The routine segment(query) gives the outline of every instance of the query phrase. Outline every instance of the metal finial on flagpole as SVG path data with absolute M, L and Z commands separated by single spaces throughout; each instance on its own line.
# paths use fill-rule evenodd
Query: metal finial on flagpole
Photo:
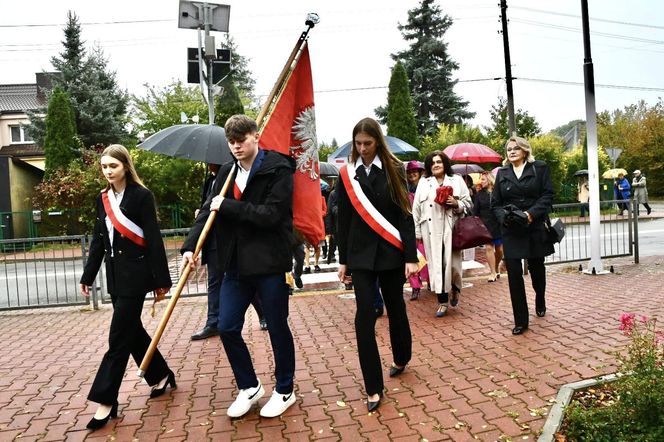
M 305 25 L 310 26 L 308 27 L 312 28 L 317 24 L 319 23 L 320 19 L 318 14 L 314 13 L 309 13 L 306 18 Z
M 288 77 L 294 68 L 301 52 L 307 40 L 309 31 L 320 21 L 318 14 L 314 13 L 308 13 L 306 19 L 305 24 L 308 28 L 302 32 L 285 65 L 280 74 L 277 81 L 274 85 L 256 120 L 259 127 L 259 132 L 261 132 L 265 124 L 266 118 L 274 104 L 275 99 L 284 85 Z

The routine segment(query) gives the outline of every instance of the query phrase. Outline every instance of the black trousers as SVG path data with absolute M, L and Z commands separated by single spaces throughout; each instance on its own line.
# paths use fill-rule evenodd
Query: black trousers
M 529 315 L 523 274 L 522 259 L 505 259 L 508 275 L 508 279 L 515 326 L 527 327 L 529 323 Z M 527 261 L 533 289 L 536 295 L 535 300 L 536 310 L 544 310 L 546 307 L 545 299 L 546 281 L 546 273 L 544 263 L 544 257 L 540 258 L 529 258 Z
M 144 328 L 141 321 L 141 313 L 145 298 L 144 294 L 130 297 L 113 297 L 113 313 L 109 335 L 109 348 L 103 358 L 88 396 L 88 400 L 101 404 L 112 405 L 117 399 L 122 380 L 125 373 L 130 354 L 139 367 L 152 340 Z M 150 386 L 155 385 L 168 375 L 169 369 L 162 355 L 157 348 L 145 374 L 145 379 Z
M 353 270 L 352 274 L 357 308 L 355 319 L 355 326 L 359 358 L 367 395 L 380 394 L 384 388 L 382 369 L 375 333 L 376 318 L 374 304 L 376 289 L 376 280 L 379 283 L 389 320 L 389 329 L 393 360 L 396 365 L 403 366 L 410 361 L 412 354 L 412 338 L 403 295 L 403 287 L 405 280 L 403 267 L 384 271 Z

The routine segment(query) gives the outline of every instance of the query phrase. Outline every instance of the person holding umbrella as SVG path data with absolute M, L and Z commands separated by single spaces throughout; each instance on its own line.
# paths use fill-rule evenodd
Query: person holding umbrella
M 235 161 L 221 166 L 214 188 L 214 197 L 207 200 L 184 242 L 183 267 L 197 265 L 193 258 L 193 250 L 211 211 L 218 211 L 214 224 L 220 270 L 225 272 L 220 291 L 219 333 L 239 391 L 234 401 L 226 411 L 230 418 L 238 418 L 246 414 L 265 394 L 264 387 L 256 375 L 249 351 L 242 335 L 245 313 L 255 293 L 261 298 L 274 355 L 276 384 L 270 399 L 259 411 L 262 417 L 278 417 L 296 402 L 294 391 L 295 355 L 293 338 L 288 323 L 289 305 L 289 288 L 285 276 L 292 268 L 292 253 L 294 160 L 275 151 L 259 149 L 259 134 L 257 122 L 245 115 L 233 115 L 225 124 L 226 135 Z M 229 176 L 230 190 L 226 196 L 219 194 Z
M 631 187 L 628 181 L 625 176 L 621 171 L 614 182 L 614 188 L 615 198 L 618 200 L 629 200 L 631 195 Z M 628 203 L 623 201 L 617 203 L 620 210 L 619 215 L 623 216 L 624 212 L 628 207 Z
M 103 358 L 88 395 L 88 400 L 99 404 L 96 413 L 87 425 L 88 429 L 95 430 L 105 426 L 109 419 L 117 417 L 118 407 L 118 394 L 130 355 L 140 364 L 152 340 L 141 323 L 141 312 L 147 292 L 154 291 L 156 299 L 163 298 L 172 286 L 165 250 L 158 223 L 154 196 L 144 185 L 136 173 L 130 154 L 123 145 L 110 145 L 103 151 L 100 162 L 102 172 L 108 183 L 105 189 L 97 196 L 96 209 L 97 217 L 89 253 L 80 282 L 80 292 L 87 298 L 103 260 L 105 260 L 107 285 L 113 305 L 113 312 L 109 334 L 109 348 Z M 145 379 L 152 388 L 150 398 L 162 395 L 169 384 L 172 388 L 176 387 L 175 376 L 157 349 L 145 373 Z

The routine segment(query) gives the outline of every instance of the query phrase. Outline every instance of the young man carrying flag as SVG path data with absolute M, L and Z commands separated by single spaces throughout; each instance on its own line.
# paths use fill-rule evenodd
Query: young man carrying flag
M 193 259 L 196 242 L 211 211 L 218 211 L 214 226 L 217 243 L 218 263 L 225 275 L 221 286 L 218 330 L 239 389 L 238 395 L 227 411 L 228 416 L 235 418 L 241 417 L 264 395 L 265 391 L 254 370 L 250 354 L 241 334 L 246 311 L 255 293 L 261 299 L 274 352 L 276 384 L 271 399 L 259 410 L 262 417 L 277 417 L 295 403 L 294 386 L 295 359 L 293 338 L 287 321 L 289 293 L 285 278 L 292 265 L 291 249 L 293 222 L 293 185 L 294 159 L 274 151 L 260 149 L 258 145 L 259 134 L 256 122 L 245 115 L 235 115 L 226 122 L 225 129 L 230 149 L 236 160 L 221 167 L 215 185 L 214 198 L 210 198 L 203 206 L 183 246 L 183 268 L 188 263 L 193 266 L 197 264 Z M 230 190 L 226 196 L 219 195 L 222 185 L 231 174 Z

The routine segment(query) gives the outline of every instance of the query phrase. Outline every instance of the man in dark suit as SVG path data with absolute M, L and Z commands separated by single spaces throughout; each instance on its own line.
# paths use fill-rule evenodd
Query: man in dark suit
M 220 292 L 219 332 L 240 392 L 227 411 L 228 416 L 235 418 L 243 416 L 263 396 L 265 391 L 254 370 L 249 352 L 241 333 L 247 308 L 256 292 L 261 299 L 274 352 L 276 385 L 271 398 L 259 413 L 264 417 L 277 417 L 295 402 L 293 383 L 295 368 L 294 343 L 287 319 L 288 313 L 289 291 L 284 276 L 292 267 L 291 249 L 293 225 L 292 205 L 294 161 L 274 151 L 265 151 L 258 148 L 258 129 L 255 121 L 244 115 L 235 115 L 226 121 L 225 130 L 231 151 L 237 161 L 222 166 L 214 187 L 216 197 L 206 200 L 183 246 L 183 264 L 197 265 L 192 258 L 196 242 L 211 211 L 219 211 L 214 226 L 219 268 L 225 273 Z M 229 176 L 229 190 L 223 197 L 218 194 Z

